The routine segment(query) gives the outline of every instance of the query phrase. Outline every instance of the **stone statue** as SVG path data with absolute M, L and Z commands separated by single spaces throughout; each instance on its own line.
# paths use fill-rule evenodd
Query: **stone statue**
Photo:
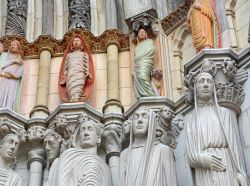
M 6 35 L 16 35 L 25 36 L 26 24 L 27 15 L 27 11 L 28 5 L 27 0 L 8 0 L 8 9 L 6 25 Z
M 69 13 L 69 31 L 70 29 L 79 28 L 85 28 L 89 30 L 91 29 L 91 15 L 90 0 L 70 0 L 68 1 Z
M 20 55 L 20 45 L 18 41 L 17 40 L 13 40 L 10 45 L 8 55 L 7 53 L 6 61 L 3 61 L 2 66 L 0 70 L 0 108 L 6 108 L 13 109 L 17 111 L 18 111 L 19 102 L 20 98 L 21 84 L 21 80 L 23 73 L 23 62 Z
M 134 114 L 132 117 L 132 123 L 130 135 L 130 144 L 128 148 L 122 151 L 120 158 L 120 186 L 153 186 L 177 186 L 176 177 L 174 161 L 172 152 L 170 148 L 156 140 L 156 125 L 157 123 L 156 116 L 152 110 L 145 107 L 140 107 Z
M 151 76 L 151 81 L 152 87 L 154 91 L 155 95 L 159 96 L 163 93 L 161 93 L 162 89 L 161 91 L 162 87 L 162 70 L 158 69 L 154 69 L 153 71 L 152 69 Z
M 151 71 L 153 70 L 154 62 L 154 58 L 155 50 L 153 40 L 148 38 L 147 34 L 145 30 L 146 29 L 141 28 L 138 32 L 137 37 L 137 46 L 135 50 L 135 54 L 134 73 L 133 71 L 134 78 L 135 90 L 137 98 L 144 97 L 155 96 L 155 94 L 151 84 Z
M 94 68 L 92 59 L 88 49 L 84 42 L 83 38 L 78 35 L 76 35 L 72 40 L 66 50 L 59 74 L 59 92 L 61 99 L 65 102 L 78 102 L 85 101 L 89 96 L 93 88 L 94 78 Z
M 3 43 L 0 42 L 0 70 L 2 68 L 2 64 L 6 61 L 7 54 L 8 53 L 4 52 L 4 50 L 5 49 Z
M 11 125 L 8 119 L 4 118 L 2 119 L 0 119 L 0 140 L 4 138 L 3 137 L 10 133 L 11 131 Z
M 179 136 L 184 127 L 183 115 L 175 115 L 173 111 L 167 106 L 163 106 L 160 110 L 158 114 L 158 126 L 160 127 L 157 129 L 161 131 L 163 135 L 160 138 L 160 142 L 173 148 L 176 148 L 177 143 L 177 139 Z
M 53 178 L 55 182 L 50 186 L 83 186 L 87 185 L 104 186 L 111 186 L 112 184 L 110 171 L 108 165 L 97 155 L 97 151 L 98 145 L 101 141 L 102 125 L 91 120 L 89 120 L 83 123 L 79 123 L 79 125 L 74 136 L 75 148 L 71 148 L 64 151 L 60 157 L 56 171 Z
M 195 109 L 185 116 L 187 140 L 186 138 L 187 150 L 187 155 L 189 164 L 194 170 L 195 185 L 209 186 L 216 185 L 248 186 L 247 179 L 243 165 L 242 151 L 239 138 L 236 113 L 229 109 L 218 106 L 217 98 L 216 98 L 214 81 L 213 76 L 206 72 L 201 72 L 197 77 L 194 86 L 194 91 Z
M 47 164 L 47 172 L 49 172 L 48 177 L 47 175 L 47 180 L 45 180 L 44 186 L 50 186 L 55 185 L 55 180 L 51 179 L 55 176 L 53 174 L 57 173 L 56 172 L 55 170 L 58 165 L 59 159 L 60 154 L 70 146 L 63 137 L 54 130 L 50 128 L 46 130 L 44 137 L 44 146 L 47 158 L 48 163 Z
M 194 46 L 198 52 L 204 49 L 209 48 L 220 48 L 221 46 L 221 39 L 219 25 L 216 14 L 214 0 L 193 0 L 193 4 L 191 6 L 187 16 L 187 20 L 191 28 L 193 39 Z
M 17 136 L 13 134 L 7 134 L 0 142 L 0 185 L 3 186 L 22 186 L 22 179 L 18 174 L 13 171 L 12 166 L 15 162 L 15 155 L 18 148 L 19 142 L 19 140 Z

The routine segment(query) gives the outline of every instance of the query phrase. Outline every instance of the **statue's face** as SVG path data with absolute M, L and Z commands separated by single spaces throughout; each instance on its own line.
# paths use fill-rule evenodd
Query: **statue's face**
M 7 135 L 1 140 L 3 140 L 2 143 L 0 150 L 0 154 L 4 160 L 11 162 L 13 159 L 17 150 L 19 144 L 19 140 L 17 136 L 13 135 Z
M 48 158 L 49 162 L 53 162 L 58 156 L 59 158 L 60 152 L 60 150 L 61 142 L 57 140 L 54 136 L 49 136 L 44 139 L 44 145 L 47 157 L 47 160 Z
M 16 41 L 12 41 L 10 47 L 10 51 L 14 53 L 19 53 L 20 50 L 19 49 L 18 43 Z
M 73 39 L 73 48 L 76 49 L 81 49 L 82 47 L 82 42 L 80 38 L 77 37 Z
M 147 39 L 147 34 L 145 30 L 144 29 L 140 29 L 137 36 L 138 39 L 141 40 Z
M 0 43 L 0 55 L 3 51 L 4 53 L 4 47 L 2 43 Z
M 100 141 L 100 138 L 98 134 L 97 133 L 96 129 L 93 122 L 89 121 L 89 122 L 82 123 L 80 129 L 80 146 L 83 148 L 95 147 L 96 146 L 97 148 L 97 143 L 101 142 Z
M 149 121 L 150 113 L 146 110 L 138 110 L 134 113 L 132 126 L 133 130 L 133 133 L 135 137 L 145 137 L 147 136 Z
M 201 75 L 197 80 L 196 84 L 196 88 L 198 99 L 203 101 L 207 101 L 212 98 L 213 94 L 213 78 L 209 75 L 203 74 L 205 75 Z
M 130 130 L 131 125 L 130 121 L 126 120 L 128 121 L 126 121 L 123 123 L 124 133 L 127 134 L 131 131 Z
M 169 107 L 165 106 L 162 110 L 160 114 L 161 117 L 167 120 L 171 120 L 172 116 L 172 113 Z

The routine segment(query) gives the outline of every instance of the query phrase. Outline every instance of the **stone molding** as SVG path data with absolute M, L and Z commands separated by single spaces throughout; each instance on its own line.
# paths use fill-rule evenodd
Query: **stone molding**
M 72 38 L 76 35 L 79 35 L 83 37 L 91 53 L 105 53 L 109 45 L 113 44 L 117 45 L 119 51 L 127 51 L 130 49 L 130 45 L 129 34 L 125 34 L 115 29 L 107 30 L 99 36 L 95 37 L 91 32 L 86 29 L 72 29 L 65 34 L 62 40 L 58 40 L 48 35 L 42 35 L 37 38 L 34 42 L 30 43 L 24 37 L 18 36 L 5 36 L 0 38 L 0 42 L 2 42 L 6 48 L 12 40 L 19 40 L 21 47 L 21 54 L 25 59 L 34 58 L 39 58 L 41 51 L 45 50 L 49 50 L 53 57 L 63 56 L 63 54 Z
M 181 4 L 166 17 L 161 21 L 161 24 L 164 31 L 166 35 L 169 35 L 174 30 L 179 27 L 182 23 L 186 21 L 187 14 L 189 9 L 190 3 L 191 2 L 187 1 Z

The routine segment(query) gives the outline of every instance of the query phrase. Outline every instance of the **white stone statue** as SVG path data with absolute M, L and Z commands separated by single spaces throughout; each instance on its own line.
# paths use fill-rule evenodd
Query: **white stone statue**
M 130 135 L 130 143 L 129 147 L 122 152 L 120 158 L 120 186 L 177 186 L 176 177 L 174 161 L 173 156 L 171 149 L 167 146 L 160 143 L 156 139 L 156 125 L 157 123 L 156 116 L 153 111 L 145 107 L 140 107 L 134 114 L 132 118 L 132 125 Z
M 22 179 L 18 174 L 13 171 L 12 166 L 14 164 L 15 160 L 15 155 L 18 148 L 19 142 L 19 140 L 17 136 L 13 134 L 7 134 L 0 142 L 0 185 L 3 186 L 22 186 Z
M 7 56 L 4 57 L 1 55 L 0 67 L 1 65 L 0 74 L 0 108 L 7 108 L 12 109 L 16 111 L 18 111 L 20 99 L 21 89 L 21 80 L 23 73 L 23 62 L 20 54 L 21 50 L 20 43 L 16 40 L 11 41 L 11 42 Z
M 43 185 L 46 186 L 54 185 L 55 184 L 55 180 L 53 180 L 54 174 L 56 173 L 55 169 L 56 169 L 58 165 L 59 159 L 60 154 L 69 147 L 69 145 L 63 137 L 54 130 L 50 128 L 48 129 L 47 129 L 44 136 L 45 136 L 44 141 L 44 146 L 47 158 L 47 168 L 45 172 L 45 180 Z
M 216 185 L 221 186 L 247 186 L 248 184 L 243 164 L 243 160 L 241 146 L 239 138 L 236 114 L 232 110 L 218 106 L 217 98 L 216 97 L 213 76 L 206 72 L 202 72 L 197 76 L 194 87 L 195 109 L 185 116 L 187 140 L 186 138 L 187 150 L 187 155 L 189 164 L 194 170 L 194 181 L 196 186 L 212 186 Z
M 59 159 L 57 168 L 53 178 L 54 182 L 51 186 L 83 186 L 87 185 L 100 186 L 111 186 L 112 184 L 110 171 L 108 165 L 97 155 L 97 151 L 98 145 L 101 141 L 101 134 L 102 132 L 101 127 L 102 125 L 91 120 L 88 120 L 83 123 L 79 123 L 79 126 L 76 132 L 74 141 L 75 141 L 76 148 L 71 148 L 63 152 Z

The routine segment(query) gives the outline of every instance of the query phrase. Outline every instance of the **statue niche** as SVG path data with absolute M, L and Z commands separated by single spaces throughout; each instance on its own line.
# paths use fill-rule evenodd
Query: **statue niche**
M 61 66 L 59 74 L 59 85 L 58 83 L 59 94 L 63 102 L 83 102 L 87 100 L 91 93 L 93 88 L 94 82 L 94 66 L 93 61 L 88 48 L 85 43 L 82 37 L 77 34 L 71 41 L 66 50 L 64 56 Z
M 187 20 L 190 26 L 192 32 L 193 40 L 194 47 L 195 47 L 197 52 L 198 52 L 204 49 L 211 48 L 220 48 L 221 46 L 221 38 L 219 25 L 216 13 L 215 5 L 214 0 L 192 0 L 193 4 L 191 6 L 187 16 Z
M 152 186 L 150 185 L 159 186 L 177 186 L 175 168 L 173 156 L 171 149 L 167 146 L 160 143 L 156 138 L 156 127 L 157 123 L 156 116 L 152 110 L 145 107 L 141 107 L 137 110 L 136 110 L 132 117 L 132 125 L 128 124 L 128 128 L 130 128 L 130 142 L 129 147 L 122 151 L 120 157 L 120 186 L 133 186 L 131 185 L 140 186 Z
M 187 157 L 189 164 L 194 170 L 195 185 L 210 186 L 215 185 L 248 186 L 246 175 L 243 164 L 243 158 L 241 146 L 239 139 L 238 127 L 236 114 L 233 110 L 218 106 L 213 76 L 206 72 L 201 72 L 197 77 L 194 83 L 194 96 L 195 106 L 194 110 L 189 113 L 185 116 L 186 130 Z

